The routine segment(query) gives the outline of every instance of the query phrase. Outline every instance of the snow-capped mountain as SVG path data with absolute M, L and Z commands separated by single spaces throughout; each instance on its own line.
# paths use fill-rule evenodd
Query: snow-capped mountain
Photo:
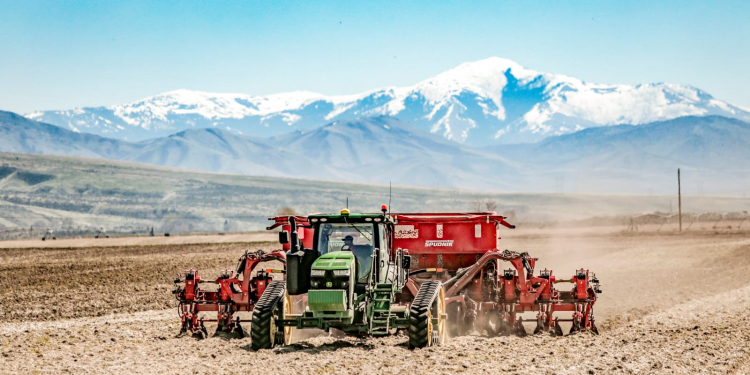
M 138 140 L 165 136 L 185 129 L 217 127 L 234 133 L 264 137 L 274 136 L 296 130 L 306 131 L 336 120 L 386 115 L 395 117 L 416 127 L 458 142 L 476 145 L 507 143 L 535 142 L 552 135 L 568 134 L 585 128 L 623 124 L 637 125 L 687 116 L 717 115 L 750 121 L 750 111 L 719 100 L 696 88 L 665 83 L 637 85 L 609 85 L 588 83 L 568 76 L 536 72 L 507 59 L 495 57 L 465 64 L 408 87 L 393 87 L 347 96 L 329 96 L 303 91 L 263 96 L 213 93 L 185 90 L 172 91 L 131 103 L 107 107 L 83 108 L 64 111 L 45 111 L 28 114 L 29 118 L 65 127 L 75 131 L 86 132 L 123 139 Z

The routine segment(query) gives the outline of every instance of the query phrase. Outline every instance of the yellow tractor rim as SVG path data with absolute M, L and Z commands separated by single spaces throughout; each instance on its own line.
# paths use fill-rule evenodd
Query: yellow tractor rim
M 435 302 L 435 307 L 428 312 L 428 321 L 427 332 L 428 346 L 432 346 L 436 342 L 438 346 L 444 344 L 446 340 L 446 319 L 445 295 L 443 290 L 441 287 Z M 434 327 L 432 318 L 436 315 L 438 320 L 437 327 Z M 434 343 L 433 338 L 434 328 L 437 328 L 437 339 Z M 434 309 L 434 315 L 432 314 Z
M 427 327 L 427 346 L 431 346 L 433 345 L 432 338 L 433 329 L 432 318 L 432 313 L 431 309 L 428 313 L 427 322 L 428 322 Z
M 438 328 L 438 333 L 439 337 L 438 342 L 441 345 L 445 343 L 446 335 L 446 315 L 445 296 L 444 291 L 441 287 L 437 299 Z
M 282 319 L 287 319 L 287 315 L 293 314 L 293 307 L 294 307 L 293 303 L 292 296 L 285 292 L 284 303 L 282 315 Z M 294 327 L 288 326 L 284 326 L 284 345 L 291 345 L 293 337 Z

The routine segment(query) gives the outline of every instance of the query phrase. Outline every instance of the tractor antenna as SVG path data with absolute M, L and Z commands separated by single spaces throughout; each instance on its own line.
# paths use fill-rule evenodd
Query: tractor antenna
M 349 202 L 348 197 L 347 195 L 346 200 L 346 208 L 348 209 Z
M 388 211 L 389 216 L 391 211 L 391 207 L 392 189 L 392 181 L 389 181 L 389 194 Z

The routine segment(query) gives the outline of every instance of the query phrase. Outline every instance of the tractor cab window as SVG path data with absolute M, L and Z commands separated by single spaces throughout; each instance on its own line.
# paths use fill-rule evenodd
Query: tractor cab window
M 370 271 L 372 260 L 374 244 L 374 228 L 373 224 L 333 223 L 327 223 L 325 224 L 320 224 L 320 233 L 318 241 L 318 250 L 321 255 L 326 253 L 340 251 L 350 251 L 355 255 L 358 265 L 358 273 L 357 278 L 361 280 L 366 279 Z

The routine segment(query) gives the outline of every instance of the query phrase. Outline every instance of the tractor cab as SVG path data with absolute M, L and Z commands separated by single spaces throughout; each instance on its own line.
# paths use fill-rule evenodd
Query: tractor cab
M 319 233 L 317 247 L 318 253 L 321 255 L 340 251 L 353 253 L 356 264 L 356 278 L 358 282 L 366 282 L 371 269 L 373 251 L 376 246 L 374 233 L 375 229 L 372 223 L 363 224 L 359 223 L 321 223 L 319 226 Z
M 356 292 L 363 291 L 368 283 L 375 282 L 383 282 L 388 270 L 383 268 L 389 263 L 390 248 L 387 240 L 391 229 L 392 223 L 390 216 L 384 214 L 351 214 L 345 208 L 340 215 L 312 215 L 308 218 L 314 229 L 313 249 L 321 261 L 333 257 L 343 259 L 344 253 L 352 255 L 353 265 L 354 270 L 352 280 L 356 287 Z M 312 269 L 316 268 L 314 263 Z

